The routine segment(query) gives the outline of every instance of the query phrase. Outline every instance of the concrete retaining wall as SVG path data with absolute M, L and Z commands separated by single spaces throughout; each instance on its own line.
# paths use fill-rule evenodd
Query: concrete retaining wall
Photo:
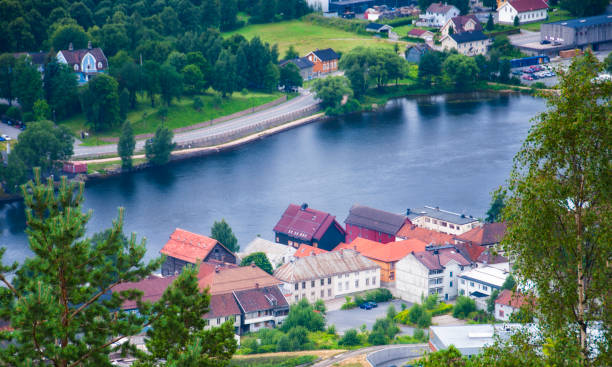
M 412 345 L 408 346 L 394 346 L 370 353 L 366 358 L 372 367 L 376 367 L 384 365 L 388 362 L 404 359 L 415 358 L 420 357 L 423 353 L 427 349 L 425 345 Z

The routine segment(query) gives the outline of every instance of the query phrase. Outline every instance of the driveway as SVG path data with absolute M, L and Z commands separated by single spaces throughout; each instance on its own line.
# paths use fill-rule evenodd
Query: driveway
M 21 132 L 21 130 L 8 125 L 3 123 L 0 123 L 0 135 L 5 134 L 12 138 L 13 139 L 17 139 L 18 136 Z
M 359 329 L 364 323 L 370 331 L 371 329 L 377 319 L 386 317 L 387 310 L 390 304 L 393 304 L 397 312 L 402 311 L 401 303 L 405 303 L 408 309 L 412 306 L 412 304 L 401 300 L 392 300 L 394 301 L 379 303 L 377 308 L 366 310 L 358 308 L 346 310 L 327 311 L 326 318 L 327 325 L 335 325 L 336 330 L 339 334 L 343 334 L 346 330 L 351 329 L 359 330 Z M 400 334 L 412 335 L 414 329 L 410 327 L 400 325 Z

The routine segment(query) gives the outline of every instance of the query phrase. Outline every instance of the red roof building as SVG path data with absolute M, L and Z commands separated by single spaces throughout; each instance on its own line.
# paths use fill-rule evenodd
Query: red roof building
M 293 256 L 297 258 L 305 257 L 310 256 L 313 254 L 316 254 L 314 255 L 329 252 L 320 248 L 316 248 L 305 244 L 301 244 L 294 254 Z
M 321 248 L 329 251 L 344 241 L 346 233 L 340 224 L 336 221 L 334 216 L 324 212 L 309 208 L 307 204 L 300 206 L 294 204 L 290 204 L 283 214 L 281 218 L 274 228 L 276 242 L 297 248 L 302 244 L 306 244 L 317 248 Z
M 454 236 L 444 233 L 439 232 L 425 228 L 419 227 L 410 223 L 406 223 L 397 233 L 396 237 L 403 239 L 412 239 L 410 238 L 418 239 L 428 244 L 436 244 L 441 245 L 446 244 L 450 244 L 454 243 Z
M 201 263 L 198 276 L 198 284 L 202 290 L 208 288 L 211 295 L 229 293 L 239 290 L 251 289 L 259 287 L 273 286 L 282 284 L 283 283 L 253 264 L 250 266 L 240 267 L 233 265 L 217 265 L 209 263 Z
M 162 277 L 151 275 L 138 282 L 130 282 L 120 283 L 111 290 L 115 293 L 134 289 L 142 292 L 141 300 L 152 303 L 158 301 L 166 290 L 177 276 Z M 137 310 L 137 300 L 125 300 L 122 306 L 122 309 L 127 310 Z
M 511 314 L 515 312 L 522 307 L 530 302 L 527 296 L 523 294 L 504 289 L 499 294 L 495 302 L 495 318 L 499 320 L 508 321 L 510 318 Z
M 485 223 L 480 227 L 472 228 L 471 230 L 456 237 L 456 240 L 463 242 L 470 242 L 476 245 L 490 247 L 499 244 L 504 237 L 507 227 L 505 223 Z
M 404 215 L 392 213 L 361 205 L 356 204 L 351 207 L 348 217 L 345 219 L 346 231 L 346 243 L 352 242 L 355 238 L 360 237 L 378 242 L 385 243 L 394 242 L 396 239 L 396 234 L 407 221 L 407 217 Z
M 236 256 L 224 246 L 216 240 L 208 237 L 177 228 L 171 235 L 169 240 L 160 251 L 161 254 L 166 255 L 166 260 L 162 266 L 162 275 L 167 276 L 179 273 L 186 264 L 197 264 L 199 261 L 206 262 L 216 261 L 215 262 L 236 264 Z

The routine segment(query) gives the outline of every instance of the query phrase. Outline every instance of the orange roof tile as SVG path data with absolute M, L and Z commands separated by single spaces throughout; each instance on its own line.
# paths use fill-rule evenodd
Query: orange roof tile
M 383 262 L 393 262 L 398 261 L 412 252 L 424 251 L 427 244 L 421 240 L 415 239 L 411 239 L 393 242 L 385 244 L 358 237 L 349 244 L 343 244 L 338 246 L 333 250 L 336 251 L 342 249 L 354 249 L 366 257 Z
M 313 254 L 319 254 L 329 252 L 325 250 L 305 244 L 301 244 L 293 255 L 294 257 L 299 258 L 309 256 Z
M 254 265 L 242 267 L 228 266 L 222 266 L 206 263 L 201 263 L 198 277 L 198 284 L 202 290 L 209 286 L 211 295 L 226 293 L 239 290 L 252 289 L 258 287 L 264 287 L 282 284 L 282 282 L 272 276 Z
M 499 295 L 495 302 L 497 304 L 505 305 L 514 308 L 519 308 L 528 302 L 527 301 L 526 296 L 520 293 L 516 293 L 506 289 L 504 289 Z
M 467 232 L 466 232 L 456 238 L 462 241 L 469 241 L 477 245 L 492 245 L 500 242 L 503 238 L 505 234 L 507 226 L 503 223 L 486 223 L 481 226 L 474 228 Z
M 401 238 L 408 239 L 414 238 L 422 241 L 428 244 L 436 244 L 441 245 L 454 243 L 454 237 L 451 235 L 424 228 L 418 227 L 410 223 L 406 223 L 398 232 L 396 236 Z
M 178 228 L 171 234 L 171 235 L 169 240 L 160 251 L 160 253 L 194 264 L 199 260 L 204 260 L 213 248 L 218 244 L 224 246 L 216 240 L 206 236 L 197 234 Z

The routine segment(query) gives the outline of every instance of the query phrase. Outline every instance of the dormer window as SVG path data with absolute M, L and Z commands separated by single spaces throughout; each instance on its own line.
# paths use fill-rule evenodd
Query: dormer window
M 75 64 L 74 66 L 74 70 L 77 71 L 79 70 L 78 64 Z
M 98 62 L 98 69 L 102 69 L 102 63 L 100 62 Z

